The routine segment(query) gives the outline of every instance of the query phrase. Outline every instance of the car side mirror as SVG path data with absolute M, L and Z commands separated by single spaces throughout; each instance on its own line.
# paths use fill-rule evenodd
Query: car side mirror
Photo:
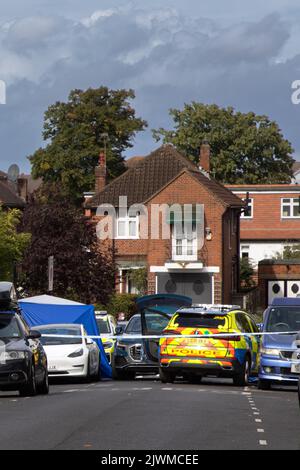
M 85 339 L 87 345 L 92 345 L 94 343 L 93 339 L 88 337 L 88 338 Z
M 120 335 L 122 335 L 124 331 L 122 326 L 117 326 L 115 331 L 117 336 Z
M 256 325 L 259 331 L 262 332 L 263 331 L 263 327 L 265 325 L 262 323 L 257 323 Z
M 32 340 L 36 339 L 40 339 L 42 335 L 41 334 L 39 331 L 34 330 L 30 330 L 28 335 L 27 336 L 28 339 L 32 339 Z

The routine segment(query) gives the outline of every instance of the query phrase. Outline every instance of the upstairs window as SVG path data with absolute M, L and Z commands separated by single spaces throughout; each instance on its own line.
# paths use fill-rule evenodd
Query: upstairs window
M 281 214 L 282 218 L 300 218 L 300 198 L 285 198 L 281 199 Z
M 172 232 L 172 260 L 186 260 L 193 261 L 197 260 L 198 255 L 197 232 L 196 228 L 196 224 L 192 225 L 191 229 L 184 233 L 184 226 L 180 231 L 177 224 L 174 224 Z
M 139 219 L 138 215 L 129 215 L 127 211 L 127 214 L 124 216 L 117 215 L 116 226 L 116 237 L 120 239 L 137 239 L 139 236 L 138 230 L 139 224 Z
M 253 200 L 252 198 L 248 200 L 248 206 L 244 212 L 243 211 L 240 217 L 250 219 L 248 218 L 253 218 Z

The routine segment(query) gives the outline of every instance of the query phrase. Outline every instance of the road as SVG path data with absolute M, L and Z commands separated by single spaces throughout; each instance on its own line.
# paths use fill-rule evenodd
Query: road
M 237 449 L 300 449 L 300 414 L 296 389 L 261 391 L 252 386 L 241 388 L 233 387 L 230 380 L 205 380 L 199 385 L 193 385 L 181 382 L 166 386 L 153 378 L 125 382 L 104 381 L 96 384 L 52 384 L 50 395 L 31 398 L 21 398 L 15 393 L 0 393 L 0 449 L 81 449 L 106 450 L 129 449 L 166 450 Z

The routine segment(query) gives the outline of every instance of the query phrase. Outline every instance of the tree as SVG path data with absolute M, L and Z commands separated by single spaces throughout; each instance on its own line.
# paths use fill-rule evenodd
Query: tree
M 112 251 L 101 252 L 99 246 L 94 223 L 83 215 L 81 210 L 76 207 L 56 189 L 52 186 L 51 199 L 44 199 L 40 193 L 30 203 L 24 212 L 22 226 L 23 230 L 30 231 L 32 235 L 30 244 L 26 250 L 22 267 L 22 284 L 27 293 L 33 295 L 44 293 L 48 291 L 48 257 L 54 255 L 54 295 L 66 297 L 85 303 L 99 302 L 105 305 L 114 290 L 115 270 L 114 255 Z M 49 194 L 49 188 L 41 190 Z
M 285 260 L 300 259 L 300 244 L 295 244 L 297 245 L 285 245 L 282 254 L 281 252 L 277 252 L 274 257 L 273 259 L 281 260 Z
M 94 186 L 94 170 L 98 160 L 99 154 L 103 146 L 107 146 L 107 161 L 108 177 L 113 178 L 122 173 L 125 169 L 122 153 L 125 149 L 132 146 L 132 141 L 136 133 L 144 129 L 148 123 L 137 117 L 129 101 L 135 98 L 134 90 L 111 90 L 105 87 L 83 91 L 76 89 L 71 91 L 67 102 L 57 102 L 49 107 L 44 116 L 43 139 L 50 143 L 44 148 L 38 149 L 29 159 L 32 165 L 32 173 L 35 178 L 42 177 L 45 182 L 58 182 L 67 194 L 77 201 L 82 199 L 83 192 L 91 190 Z
M 20 222 L 21 214 L 19 210 L 15 209 L 4 211 L 0 205 L 0 281 L 12 281 L 14 273 L 14 265 L 21 261 L 23 255 L 27 245 L 29 244 L 30 238 L 30 234 L 26 233 L 18 233 L 17 229 Z
M 198 163 L 199 155 L 199 147 L 203 141 L 208 141 L 211 147 L 211 173 L 218 181 L 229 184 L 282 183 L 289 183 L 292 175 L 292 165 L 294 161 L 291 156 L 293 150 L 290 143 L 284 138 L 276 122 L 270 120 L 267 116 L 257 115 L 252 112 L 246 113 L 236 112 L 233 107 L 221 108 L 216 105 L 209 105 L 194 102 L 185 105 L 183 110 L 171 109 L 170 114 L 174 121 L 174 130 L 166 130 L 162 128 L 153 131 L 153 136 L 157 141 L 161 139 L 166 143 L 172 143 L 194 161 Z
M 140 295 L 144 295 L 147 293 L 148 283 L 148 273 L 147 268 L 141 268 L 137 269 L 131 269 L 128 274 L 129 278 L 137 290 L 138 294 Z
M 247 258 L 241 258 L 240 261 L 240 276 L 241 286 L 247 289 L 252 287 L 256 284 L 255 283 L 253 279 L 254 273 L 254 269 L 253 264 L 250 259 L 246 257 Z

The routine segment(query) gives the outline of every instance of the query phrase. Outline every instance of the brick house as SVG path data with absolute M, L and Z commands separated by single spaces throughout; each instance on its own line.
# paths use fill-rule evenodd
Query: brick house
M 98 206 L 102 204 L 109 204 L 117 209 L 117 216 L 114 225 L 115 234 L 112 240 L 98 243 L 109 243 L 115 245 L 119 274 L 115 287 L 121 293 L 135 293 L 135 288 L 128 275 L 132 269 L 146 268 L 148 273 L 148 293 L 172 293 L 190 295 L 195 302 L 217 302 L 230 303 L 239 286 L 239 225 L 240 213 L 244 203 L 229 190 L 209 177 L 209 147 L 207 143 L 201 146 L 199 168 L 171 145 L 164 145 L 133 165 L 123 174 L 105 186 L 106 169 L 105 164 L 105 155 L 101 155 L 96 171 L 96 192 L 87 194 L 85 204 L 86 216 L 95 217 Z M 155 240 L 151 235 L 147 238 L 142 237 L 143 223 L 139 213 L 133 215 L 125 211 L 125 215 L 118 212 L 119 196 L 127 196 L 128 208 L 134 204 L 143 204 L 147 209 L 147 221 L 150 228 L 156 206 L 177 204 L 181 207 L 188 204 L 191 209 L 189 214 L 183 214 L 190 221 L 190 231 L 183 236 L 178 236 L 176 218 L 168 213 L 168 220 L 164 219 L 165 215 L 161 213 L 159 217 L 160 236 Z M 196 228 L 197 222 L 194 207 L 200 203 L 204 210 L 203 226 L 204 244 L 199 248 Z M 161 235 L 164 224 L 169 224 L 170 238 L 164 239 Z
M 273 258 L 278 253 L 282 254 L 285 245 L 294 245 L 300 243 L 300 186 L 296 184 L 267 185 L 231 185 L 226 187 L 243 200 L 248 197 L 248 209 L 241 215 L 240 228 L 241 243 L 240 248 L 242 257 L 249 257 L 257 268 L 260 261 L 264 259 Z
M 1 171 L 0 172 L 0 205 L 6 208 L 14 208 L 23 209 L 25 205 L 25 200 L 20 195 L 18 191 L 17 185 L 9 180 L 7 174 Z

